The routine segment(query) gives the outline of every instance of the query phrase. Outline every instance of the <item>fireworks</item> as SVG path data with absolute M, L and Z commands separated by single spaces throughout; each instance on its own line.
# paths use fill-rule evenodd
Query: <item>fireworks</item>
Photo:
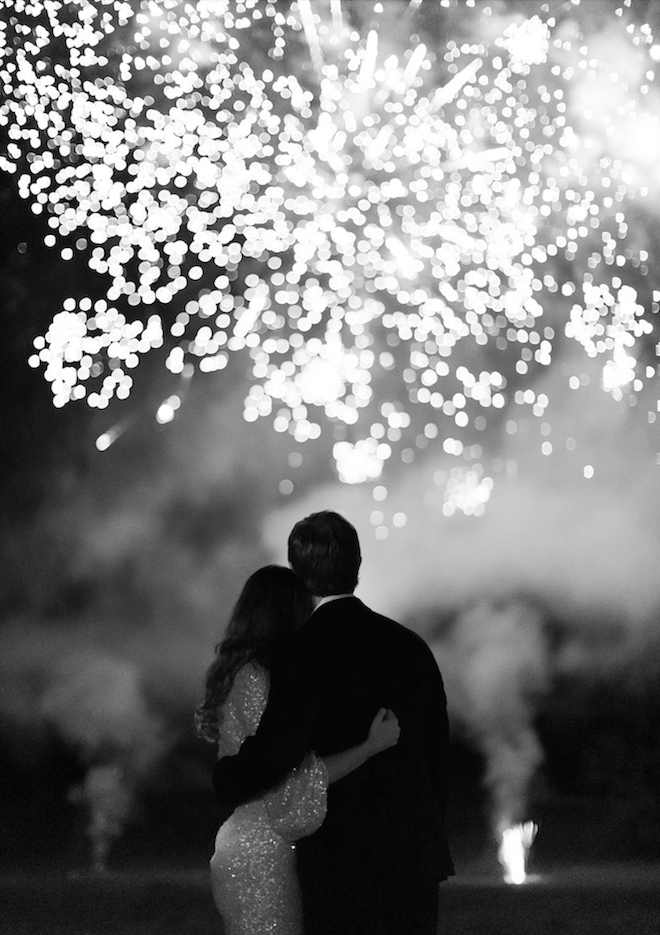
M 528 879 L 526 865 L 528 854 L 538 829 L 534 822 L 528 821 L 508 827 L 501 830 L 501 841 L 499 849 L 499 858 L 504 870 L 504 876 L 505 882 L 518 885 L 523 883 Z
M 5 91 L 0 124 L 7 142 L 0 164 L 52 230 L 45 239 L 67 262 L 78 250 L 106 285 L 105 297 L 70 296 L 36 344 L 30 365 L 43 368 L 57 407 L 82 398 L 98 409 L 129 396 L 141 356 L 164 345 L 171 374 L 222 373 L 233 356 L 244 360 L 249 377 L 244 414 L 249 423 L 265 417 L 299 444 L 331 430 L 338 476 L 347 483 L 377 480 L 389 460 L 409 462 L 434 439 L 464 462 L 453 476 L 445 507 L 480 514 L 493 486 L 481 463 L 483 432 L 504 413 L 515 424 L 517 407 L 527 407 L 547 427 L 548 397 L 534 389 L 539 374 L 553 363 L 558 340 L 568 337 L 603 363 L 603 387 L 620 400 L 657 376 L 650 363 L 658 296 L 647 284 L 649 255 L 629 234 L 626 209 L 649 190 L 633 156 L 617 158 L 614 116 L 628 134 L 642 131 L 648 147 L 660 153 L 658 119 L 641 103 L 652 87 L 657 49 L 650 26 L 627 21 L 629 2 L 617 9 L 619 33 L 631 56 L 631 85 L 588 45 L 572 3 L 539 3 L 530 18 L 497 19 L 489 6 L 481 12 L 486 39 L 430 49 L 420 37 L 424 3 L 359 4 L 338 1 L 279 4 L 245 0 L 75 2 L 9 2 L 0 41 L 0 72 Z M 618 93 L 616 113 L 590 93 L 607 76 Z M 182 402 L 175 392 L 158 408 L 158 422 L 170 422 Z M 544 428 L 538 446 L 551 456 L 554 443 Z M 396 12 L 399 30 L 378 28 Z M 98 447 L 113 443 L 112 429 Z

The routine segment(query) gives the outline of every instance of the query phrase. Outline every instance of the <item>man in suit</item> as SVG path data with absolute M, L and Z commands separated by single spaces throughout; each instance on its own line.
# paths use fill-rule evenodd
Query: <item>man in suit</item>
M 399 743 L 329 787 L 327 816 L 319 831 L 295 844 L 307 935 L 437 935 L 438 883 L 454 873 L 443 826 L 448 784 L 449 734 L 443 680 L 431 651 L 422 638 L 395 622 L 373 612 L 353 595 L 362 558 L 355 528 L 339 514 L 326 511 L 312 514 L 295 525 L 289 538 L 289 563 L 314 595 L 316 606 L 311 618 L 272 662 L 269 700 L 257 733 L 245 741 L 238 755 L 218 761 L 212 778 L 224 820 L 236 806 L 271 789 L 313 749 L 321 757 L 353 747 L 366 737 L 371 720 L 380 707 L 392 709 L 401 727 Z

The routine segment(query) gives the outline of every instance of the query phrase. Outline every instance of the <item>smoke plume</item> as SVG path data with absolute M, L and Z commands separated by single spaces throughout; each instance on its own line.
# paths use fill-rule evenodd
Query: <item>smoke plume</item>
M 89 645 L 73 630 L 54 634 L 48 627 L 17 624 L 3 631 L 3 652 L 0 667 L 2 694 L 0 701 L 7 727 L 49 725 L 66 745 L 76 753 L 85 770 L 83 781 L 69 791 L 69 800 L 85 809 L 93 867 L 100 871 L 105 869 L 112 844 L 121 834 L 134 813 L 137 792 L 168 747 L 163 723 L 151 709 L 145 697 L 140 674 L 134 663 L 98 646 Z
M 542 628 L 543 620 L 537 609 L 521 600 L 499 604 L 482 602 L 460 614 L 447 640 L 436 647 L 439 664 L 444 671 L 448 694 L 461 722 L 486 759 L 485 782 L 491 794 L 494 831 L 499 835 L 504 829 L 524 820 L 529 785 L 543 758 L 543 751 L 532 722 L 537 703 L 549 686 L 549 667 Z

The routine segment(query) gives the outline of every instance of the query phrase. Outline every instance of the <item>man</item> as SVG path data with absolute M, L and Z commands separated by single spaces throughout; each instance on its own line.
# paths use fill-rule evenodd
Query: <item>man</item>
M 379 707 L 392 709 L 402 728 L 398 745 L 374 758 L 329 788 L 327 816 L 319 831 L 295 844 L 307 935 L 436 935 L 439 882 L 454 873 L 443 829 L 448 780 L 449 737 L 443 681 L 431 651 L 421 637 L 393 621 L 374 613 L 353 595 L 362 558 L 355 528 L 339 514 L 327 511 L 310 515 L 296 525 L 289 536 L 289 563 L 314 595 L 316 606 L 311 618 L 289 643 L 272 665 L 269 701 L 257 733 L 245 741 L 238 755 L 220 760 L 214 768 L 213 781 L 224 819 L 240 804 L 272 788 L 313 749 L 321 757 L 349 748 L 365 739 L 372 719 Z

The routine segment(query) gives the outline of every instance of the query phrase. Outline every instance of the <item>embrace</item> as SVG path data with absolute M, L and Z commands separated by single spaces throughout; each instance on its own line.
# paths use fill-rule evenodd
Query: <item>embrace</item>
M 354 594 L 362 557 L 355 527 L 337 513 L 326 511 L 310 515 L 294 526 L 287 545 L 290 569 L 273 565 L 258 570 L 247 580 L 207 675 L 206 695 L 196 712 L 198 733 L 217 744 L 218 759 L 212 776 L 222 818 L 211 866 L 213 894 L 227 935 L 437 935 L 438 883 L 454 873 L 443 827 L 448 783 L 449 736 L 443 680 L 431 651 L 421 636 L 370 610 Z

